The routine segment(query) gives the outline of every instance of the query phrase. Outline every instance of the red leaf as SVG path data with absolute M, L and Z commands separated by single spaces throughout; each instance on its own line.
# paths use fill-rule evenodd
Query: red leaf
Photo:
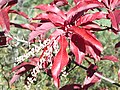
M 81 25 L 82 24 L 83 24 L 94 21 L 95 20 L 101 19 L 102 18 L 106 18 L 106 14 L 101 12 L 97 12 L 92 14 L 87 14 L 83 16 L 81 16 L 81 17 L 77 22 L 77 26 Z
M 61 29 L 56 29 L 50 36 L 50 38 L 56 38 L 56 37 L 61 35 L 65 32 Z
M 120 68 L 118 72 L 118 78 L 120 82 Z
M 84 11 L 80 12 L 79 12 L 73 16 L 71 17 L 73 18 L 69 18 L 68 21 L 70 21 L 71 26 L 72 25 L 76 24 L 79 19 L 83 14 L 84 16 Z
M 90 63 L 90 64 L 87 70 L 87 75 L 88 77 L 92 77 L 95 72 L 98 68 L 99 67 L 95 65 Z
M 105 6 L 106 7 L 110 9 L 110 10 L 114 10 L 116 6 L 118 6 L 120 3 L 120 1 L 118 0 L 101 0 L 104 2 Z
M 80 2 L 92 1 L 99 1 L 97 0 L 73 0 L 75 4 L 82 3 Z
M 109 12 L 111 13 L 107 16 L 111 19 L 112 25 L 112 26 L 115 30 L 120 31 L 119 25 L 120 21 L 120 10 L 116 10 L 112 12 Z
M 112 55 L 110 56 L 107 55 L 107 56 L 102 57 L 101 60 L 109 60 L 115 62 L 119 62 L 119 59 L 115 56 Z
M 110 0 L 110 6 L 111 8 L 109 9 L 114 10 L 116 6 L 118 6 L 119 3 L 120 5 L 120 0 Z
M 60 24 L 64 25 L 64 19 L 63 19 L 59 16 L 56 14 L 50 13 L 48 16 L 48 17 L 51 21 L 52 22 L 55 24 Z
M 102 1 L 106 8 L 110 8 L 109 5 L 109 1 L 111 0 L 102 0 Z
M 43 24 L 39 23 L 31 22 L 30 25 L 34 26 L 36 28 L 41 26 Z
M 31 19 L 35 20 L 40 20 L 45 21 L 49 21 L 48 14 L 45 13 L 41 13 L 39 14 L 34 18 Z
M 68 19 L 73 16 L 79 12 L 81 12 L 85 10 L 91 9 L 96 7 L 100 7 L 101 5 L 101 3 L 97 1 L 87 1 L 79 3 L 78 4 L 67 12 L 67 17 Z
M 25 73 L 31 69 L 36 66 L 37 63 L 34 62 L 33 60 L 32 62 L 24 62 L 21 64 L 13 68 L 12 71 L 16 71 L 9 83 L 10 83 L 10 85 L 15 82 L 21 76 Z M 16 70 L 17 70 L 17 71 Z
M 20 24 L 22 28 L 32 30 L 32 31 L 36 29 L 35 28 L 33 25 L 29 24 Z
M 22 75 L 18 74 L 20 75 L 17 74 L 14 74 L 12 78 L 9 83 L 10 83 L 11 86 L 16 80 L 18 80 L 18 78 Z
M 90 55 L 91 58 L 95 59 L 95 61 L 99 61 L 100 60 L 100 56 L 101 52 L 97 49 L 95 49 L 97 48 L 89 43 L 87 43 L 86 46 L 86 54 Z
M 34 62 L 25 62 L 21 63 L 21 64 L 17 66 L 12 68 L 12 71 L 15 71 L 23 67 L 25 67 L 26 71 L 27 71 L 35 66 L 37 64 Z
M 3 31 L 8 32 L 10 31 L 10 23 L 9 19 L 8 12 L 10 8 L 3 8 L 5 9 L 0 9 L 0 24 L 3 30 Z
M 28 15 L 23 12 L 13 10 L 9 10 L 9 13 L 14 13 L 24 17 L 27 19 L 29 19 Z
M 6 39 L 6 43 L 9 44 L 12 39 L 13 41 L 13 38 L 7 37 Z
M 84 53 L 85 53 L 85 42 L 83 38 L 79 35 L 75 34 L 73 34 L 71 38 L 71 40 L 74 44 L 79 50 L 80 51 Z
M 54 81 L 54 83 L 56 87 L 59 87 L 59 76 L 62 69 L 67 65 L 69 61 L 68 56 L 66 49 L 68 45 L 68 43 L 65 38 L 65 36 L 61 36 L 59 40 L 60 47 L 60 51 L 58 53 L 54 58 L 53 66 L 52 67 L 51 72 L 52 70 L 52 74 Z
M 91 77 L 86 77 L 83 85 L 83 90 L 86 90 L 91 86 L 100 81 L 100 78 L 94 75 L 90 78 Z
M 22 24 L 10 23 L 10 25 L 14 25 L 14 27 L 25 29 L 28 29 L 33 31 L 34 29 L 35 31 L 35 27 L 33 25 L 29 24 Z
M 68 1 L 66 0 L 53 0 L 55 1 L 51 2 L 52 6 L 54 4 L 59 7 L 59 6 L 63 6 L 68 4 Z
M 64 13 L 64 12 L 59 9 L 54 5 L 41 4 L 35 7 L 35 8 L 43 10 L 43 11 L 55 13 L 65 19 L 66 17 Z
M 73 26 L 72 29 L 83 38 L 94 46 L 100 51 L 103 51 L 103 49 L 102 45 L 96 37 L 92 35 L 92 33 L 82 28 L 79 28 L 75 26 Z
M 31 58 L 30 59 L 29 58 L 30 62 L 35 62 L 35 63 L 39 62 L 40 58 L 36 57 Z
M 68 84 L 70 85 L 66 85 L 59 89 L 60 90 L 82 90 L 82 88 L 80 84 Z
M 100 26 L 97 24 L 92 22 L 90 23 L 89 21 L 89 23 L 81 25 L 83 29 L 84 28 L 88 30 L 97 31 L 98 31 L 102 30 Z
M 115 44 L 115 48 L 120 48 L 120 40 L 119 42 Z
M 74 44 L 73 42 L 70 42 L 70 48 L 74 55 L 75 55 L 76 61 L 78 64 L 81 64 L 85 56 L 85 54 L 78 49 Z
M 47 32 L 49 30 L 55 27 L 52 23 L 48 22 L 49 23 L 44 23 L 39 27 L 37 27 L 35 31 L 32 31 L 29 36 L 29 41 L 33 40 L 34 38 L 41 34 L 43 34 Z
M 108 90 L 107 86 L 106 88 L 99 88 L 99 90 Z
M 6 6 L 10 6 L 16 4 L 18 0 L 0 0 L 0 8 L 4 7 L 6 4 Z
M 73 0 L 75 4 L 79 3 L 81 1 L 79 0 Z
M 0 8 L 1 8 L 6 4 L 8 0 L 0 0 Z

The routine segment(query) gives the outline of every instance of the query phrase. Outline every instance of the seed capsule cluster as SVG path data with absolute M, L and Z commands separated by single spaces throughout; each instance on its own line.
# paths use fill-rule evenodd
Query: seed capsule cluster
M 39 40 L 39 45 L 37 46 L 38 45 L 34 45 L 34 47 L 30 50 L 28 50 L 30 51 L 25 54 L 16 58 L 15 59 L 16 63 L 19 64 L 23 62 L 25 60 L 31 58 L 29 57 L 33 57 L 37 55 L 37 53 L 42 53 L 44 48 L 50 44 L 51 42 L 51 40 L 49 39 L 45 39 L 47 40 L 44 40 L 43 44 L 41 40 Z
M 59 47 L 58 42 L 57 40 L 53 40 L 52 38 L 52 40 L 48 39 L 44 40 L 43 42 L 39 41 L 39 45 L 37 46 L 38 45 L 34 45 L 34 47 L 27 53 L 21 56 L 16 58 L 16 62 L 19 64 L 21 63 L 26 59 L 28 59 L 37 55 L 37 53 L 40 53 L 40 59 L 37 63 L 35 67 L 30 71 L 30 77 L 29 75 L 26 79 L 26 85 L 29 87 L 30 84 L 35 82 L 37 77 L 37 75 L 40 71 L 41 70 L 42 70 L 48 67 L 49 66 L 50 70 L 51 69 L 53 58 L 58 52 L 59 51 Z M 45 67 L 46 62 L 48 64 L 49 62 L 49 65 L 47 65 Z

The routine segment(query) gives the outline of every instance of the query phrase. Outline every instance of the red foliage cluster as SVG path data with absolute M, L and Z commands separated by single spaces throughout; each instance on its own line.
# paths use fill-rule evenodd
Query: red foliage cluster
M 23 12 L 13 10 L 9 10 L 13 5 L 17 3 L 17 0 L 1 0 L 0 5 L 0 26 L 1 24 L 3 30 L 8 33 L 10 30 L 10 25 L 14 25 L 15 27 L 32 30 L 31 31 L 29 35 L 29 42 L 34 43 L 34 42 L 37 36 L 38 37 L 44 42 L 45 38 L 44 37 L 46 33 L 50 30 L 54 28 L 56 29 L 49 37 L 50 43 L 49 43 L 41 49 L 43 50 L 42 54 L 38 57 L 32 57 L 32 59 L 29 58 L 29 62 L 22 62 L 17 66 L 13 68 L 13 71 L 17 71 L 13 77 L 10 82 L 11 85 L 15 80 L 28 71 L 33 72 L 35 67 L 43 60 L 42 64 L 41 64 L 42 69 L 54 79 L 54 83 L 56 87 L 60 87 L 60 76 L 63 68 L 67 66 L 71 60 L 72 59 L 73 59 L 71 55 L 69 55 L 70 51 L 75 57 L 75 62 L 80 65 L 85 58 L 86 56 L 92 59 L 96 62 L 96 61 L 105 60 L 111 60 L 115 62 L 119 61 L 118 60 L 115 56 L 107 56 L 101 57 L 101 52 L 103 51 L 103 47 L 101 43 L 96 37 L 94 33 L 95 32 L 102 31 L 101 27 L 96 23 L 93 21 L 98 20 L 103 18 L 111 20 L 112 26 L 108 29 L 110 30 L 117 34 L 120 30 L 119 26 L 120 20 L 120 10 L 116 9 L 118 8 L 120 4 L 120 0 L 101 0 L 101 3 L 97 0 L 73 0 L 73 3 L 76 5 L 67 11 L 60 10 L 59 7 L 66 5 L 70 5 L 69 4 L 67 0 L 55 0 L 49 4 L 41 4 L 35 7 L 37 9 L 44 11 L 44 12 L 37 15 L 36 17 L 32 18 L 32 20 L 40 20 L 40 22 L 38 23 L 34 23 L 30 22 L 29 24 L 20 24 L 10 23 L 10 21 L 8 15 L 10 13 L 14 13 L 22 16 L 26 18 L 26 20 L 30 18 Z M 87 89 L 92 85 L 100 80 L 100 78 L 96 77 L 94 74 L 96 68 L 95 68 L 93 64 L 93 68 L 91 65 L 87 72 L 88 74 L 84 82 L 84 85 L 76 85 L 78 84 L 64 86 L 64 87 L 59 90 L 61 90 L 72 89 L 77 88 L 86 90 Z M 47 57 L 46 53 L 51 47 L 54 52 L 54 43 L 58 41 L 59 48 L 58 52 L 50 57 L 49 54 Z M 89 13 L 89 10 L 93 10 L 98 8 L 99 12 Z M 103 12 L 100 8 L 106 8 L 107 12 L 107 13 Z M 50 69 L 48 69 L 49 63 L 52 65 Z M 53 52 L 49 52 L 51 54 L 53 54 Z M 32 77 L 32 73 L 31 75 L 27 75 Z M 9 3 L 6 5 L 4 4 Z M 47 59 L 50 58 L 49 60 Z

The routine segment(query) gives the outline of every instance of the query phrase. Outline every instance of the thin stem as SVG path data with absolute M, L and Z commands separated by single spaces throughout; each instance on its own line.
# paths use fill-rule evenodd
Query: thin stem
M 60 73 L 60 77 L 64 72 L 69 73 L 78 66 L 76 65 L 67 71 L 65 70 Z
M 85 67 L 86 66 L 80 65 L 74 61 L 72 62 L 74 63 L 78 66 L 84 69 L 85 70 L 89 69 Z
M 68 69 L 68 73 L 72 71 L 72 70 L 76 68 L 77 65 L 76 65 L 73 67 L 69 70 Z

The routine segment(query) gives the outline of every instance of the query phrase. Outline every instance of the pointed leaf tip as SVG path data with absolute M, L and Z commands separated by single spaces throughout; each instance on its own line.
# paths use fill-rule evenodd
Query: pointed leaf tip
M 111 55 L 107 55 L 103 57 L 102 56 L 101 60 L 109 60 L 115 62 L 119 62 L 119 59 L 115 56 Z
M 78 34 L 83 38 L 94 46 L 100 51 L 103 51 L 103 49 L 102 45 L 99 41 L 92 33 L 87 30 L 83 28 L 78 28 L 80 27 L 73 26 L 72 28 L 75 32 L 76 33 Z
M 60 48 L 59 52 L 57 54 L 54 58 L 53 66 L 52 67 L 51 72 L 52 70 L 52 74 L 54 81 L 54 83 L 56 87 L 59 87 L 60 82 L 59 77 L 60 74 L 62 69 L 67 65 L 69 61 L 68 56 L 66 49 L 68 45 L 68 43 L 65 37 L 66 36 L 61 35 L 59 40 Z

